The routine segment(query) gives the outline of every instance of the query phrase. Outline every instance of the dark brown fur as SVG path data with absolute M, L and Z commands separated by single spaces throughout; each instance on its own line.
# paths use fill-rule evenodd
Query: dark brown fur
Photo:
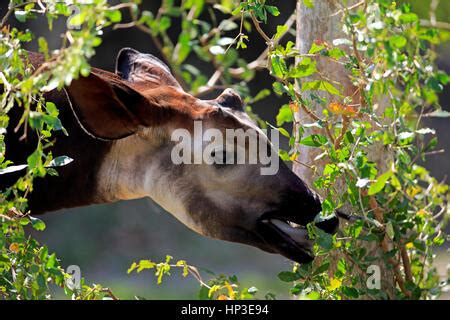
M 201 118 L 213 111 L 197 104 L 198 100 L 191 96 L 178 90 L 174 87 L 162 86 L 157 87 L 154 82 L 144 80 L 136 83 L 127 82 L 114 73 L 93 68 L 91 76 L 74 81 L 67 90 L 74 110 L 87 107 L 93 108 L 92 112 L 97 112 L 92 123 L 108 133 L 120 130 L 116 127 L 123 125 L 128 127 L 125 136 L 134 133 L 138 126 L 163 125 L 169 121 L 180 122 L 190 119 Z M 43 178 L 36 178 L 32 192 L 29 196 L 29 208 L 34 215 L 63 208 L 88 205 L 105 201 L 96 195 L 96 176 L 103 159 L 110 149 L 113 141 L 99 139 L 88 133 L 79 125 L 85 121 L 81 113 L 76 117 L 64 90 L 60 91 L 54 90 L 46 95 L 46 100 L 55 103 L 60 111 L 60 118 L 69 135 L 65 135 L 60 131 L 55 133 L 54 137 L 55 145 L 45 151 L 51 151 L 54 157 L 64 155 L 71 157 L 74 161 L 66 166 L 57 168 L 59 176 L 47 176 Z M 35 133 L 29 129 L 24 140 L 20 140 L 24 130 L 14 131 L 22 115 L 22 108 L 15 106 L 9 113 L 10 121 L 6 137 L 6 159 L 12 160 L 15 165 L 26 164 L 28 156 L 35 150 L 37 142 Z M 116 108 L 118 122 L 110 121 L 105 122 L 105 117 L 97 108 L 102 102 L 98 97 L 111 94 L 101 90 L 109 90 L 105 84 L 111 85 L 118 97 L 130 102 L 121 109 L 117 108 L 117 104 L 109 103 L 101 106 L 111 113 L 111 108 Z M 17 181 L 24 171 L 0 176 L 0 189 L 3 190 Z M 43 55 L 29 52 L 30 61 L 36 69 L 44 62 Z M 120 121 L 128 115 L 131 122 L 124 124 Z M 92 87 L 97 89 L 97 99 L 93 99 Z M 87 130 L 96 129 L 84 124 Z M 105 81 L 99 85 L 98 78 Z M 89 94 L 84 92 L 89 87 Z

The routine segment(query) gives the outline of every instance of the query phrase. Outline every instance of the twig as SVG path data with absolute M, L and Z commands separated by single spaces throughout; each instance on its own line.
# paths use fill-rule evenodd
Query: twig
M 109 297 L 111 297 L 112 300 L 119 300 L 119 298 L 113 294 L 113 293 L 110 288 L 104 288 L 100 290 L 102 291 L 100 292 L 104 292 L 107 293 Z
M 441 149 L 437 150 L 426 152 L 424 154 L 425 156 L 439 154 L 445 153 L 445 149 Z
M 328 122 L 327 121 L 322 119 L 311 110 L 306 105 L 301 94 L 294 88 L 294 93 L 298 101 L 300 106 L 305 113 L 315 121 L 321 121 L 324 123 L 324 127 L 327 135 L 332 143 L 334 144 L 335 140 L 328 126 Z M 284 79 L 279 79 L 283 84 L 288 85 L 289 83 Z
M 404 280 L 399 267 L 399 263 L 389 257 L 388 261 L 393 267 L 395 279 L 400 289 L 406 297 L 411 298 L 411 293 L 406 289 Z M 382 211 L 377 202 L 374 196 L 370 196 L 369 200 L 369 204 L 374 213 L 376 219 L 380 224 L 384 225 L 384 219 Z M 385 254 L 390 251 L 386 233 L 380 244 L 381 247 Z
M 273 43 L 272 39 L 268 37 L 266 33 L 261 29 L 260 24 L 260 23 L 255 16 L 253 12 L 251 12 L 251 18 L 255 27 L 258 32 L 263 38 L 266 42 L 267 45 L 271 48 L 273 47 Z
M 311 170 L 315 171 L 315 170 L 312 166 L 300 161 L 296 159 L 292 160 L 297 163 L 310 169 Z
M 437 21 L 436 16 L 436 11 L 438 6 L 440 2 L 440 0 L 431 0 L 430 3 L 430 9 L 429 13 L 430 17 L 430 22 L 434 25 L 436 22 Z
M 340 145 L 348 128 L 349 122 L 349 117 L 344 115 L 342 116 L 343 120 L 342 128 L 340 134 L 335 141 L 334 146 L 336 150 Z
M 238 77 L 246 71 L 246 69 L 253 70 L 262 69 L 267 66 L 266 58 L 269 52 L 269 47 L 266 47 L 264 51 L 253 61 L 248 64 L 247 68 L 239 67 L 241 68 L 230 68 L 228 73 L 234 77 Z M 276 46 L 281 40 L 289 31 L 292 27 L 295 21 L 296 17 L 295 12 L 285 21 L 284 26 L 286 27 L 284 32 L 276 39 L 272 39 L 272 46 Z
M 211 289 L 211 287 L 207 284 L 205 283 L 200 274 L 197 268 L 193 266 L 189 265 L 183 265 L 171 264 L 168 266 L 176 268 L 184 268 L 185 266 L 187 267 L 187 271 L 198 281 L 200 285 L 205 287 L 209 289 Z
M 428 27 L 441 29 L 450 30 L 450 23 L 439 21 L 434 22 L 423 19 L 420 20 L 420 25 L 423 27 Z
M 136 4 L 129 2 L 131 3 L 121 3 L 116 5 L 109 8 L 109 10 L 119 10 L 124 8 L 128 8 L 132 9 L 135 5 Z
M 356 8 L 364 4 L 365 4 L 365 0 L 364 0 L 362 1 L 361 1 L 351 6 L 346 8 L 347 9 L 342 9 L 331 15 L 329 16 L 332 17 L 333 17 L 343 13 L 347 10 L 351 10 Z
M 413 276 L 412 276 L 410 260 L 406 249 L 404 245 L 401 245 L 400 247 L 400 251 L 404 268 L 405 274 L 406 281 L 413 282 Z
M 236 68 L 231 68 L 227 71 L 231 76 L 235 78 L 239 78 L 246 70 L 254 70 L 263 69 L 267 67 L 266 58 L 268 54 L 270 49 L 278 44 L 283 37 L 288 33 L 295 21 L 295 12 L 285 21 L 284 26 L 286 27 L 284 32 L 276 39 L 271 39 L 260 29 L 264 34 L 263 38 L 267 41 L 269 39 L 268 45 L 260 55 L 254 60 L 248 64 L 246 68 L 242 67 Z M 203 87 L 199 88 L 198 95 L 203 95 L 210 92 L 215 89 L 213 88 L 222 75 L 223 71 L 219 69 L 212 75 L 207 84 Z M 257 20 L 253 20 L 253 21 L 257 30 L 259 26 L 259 22 Z M 243 15 L 241 21 L 241 26 L 239 34 L 236 39 L 242 34 L 242 29 Z

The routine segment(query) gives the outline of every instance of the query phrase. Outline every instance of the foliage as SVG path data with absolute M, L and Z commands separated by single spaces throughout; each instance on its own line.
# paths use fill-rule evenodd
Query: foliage
M 199 271 L 196 267 L 187 264 L 186 260 L 179 260 L 175 263 L 170 263 L 173 258 L 172 256 L 167 255 L 164 262 L 157 263 L 150 260 L 140 260 L 138 263 L 134 262 L 128 270 L 129 274 L 134 271 L 138 273 L 144 270 L 154 269 L 157 280 L 157 285 L 161 284 L 164 276 L 170 276 L 172 269 L 177 268 L 182 270 L 183 277 L 186 277 L 190 275 L 196 279 L 200 285 L 200 288 L 198 298 L 204 300 L 236 300 L 253 299 L 257 298 L 258 289 L 255 287 L 246 288 L 241 286 L 236 276 L 214 275 L 214 272 L 208 271 L 213 277 L 205 283 Z M 266 299 L 273 299 L 274 295 L 268 292 L 265 296 Z
M 11 187 L 1 192 L 0 199 L 1 232 L 0 237 L 0 296 L 6 299 L 36 299 L 49 298 L 50 283 L 62 287 L 68 296 L 88 298 L 102 298 L 105 294 L 105 290 L 98 286 L 90 288 L 83 284 L 81 290 L 71 290 L 64 280 L 69 277 L 61 267 L 54 253 L 50 254 L 47 248 L 25 234 L 23 227 L 30 223 L 34 229 L 41 231 L 45 229 L 45 224 L 39 219 L 29 216 L 26 210 L 26 195 L 32 191 L 33 178 L 57 174 L 55 167 L 69 163 L 71 159 L 62 155 L 55 157 L 45 150 L 52 145 L 52 132 L 59 130 L 65 131 L 59 119 L 57 106 L 44 100 L 44 93 L 68 84 L 80 74 L 87 75 L 91 69 L 87 61 L 94 53 L 94 49 L 101 43 L 102 29 L 121 19 L 120 11 L 108 5 L 105 0 L 96 0 L 86 4 L 77 4 L 77 13 L 72 15 L 72 7 L 60 1 L 50 1 L 28 2 L 16 0 L 10 2 L 9 9 L 2 21 L 0 39 L 0 79 L 3 90 L 0 101 L 0 175 L 20 170 L 26 170 L 25 174 Z M 14 107 L 23 108 L 23 116 L 15 130 L 24 132 L 23 139 L 31 131 L 37 138 L 36 150 L 27 158 L 27 164 L 14 164 L 5 158 L 6 146 L 3 140 L 9 123 L 8 112 Z M 6 25 L 6 18 L 13 13 L 18 21 L 23 22 L 44 13 L 47 20 L 48 29 L 52 30 L 53 21 L 59 17 L 70 17 L 68 24 L 69 28 L 64 35 L 61 48 L 57 50 L 50 50 L 46 41 L 43 37 L 36 38 L 31 30 L 21 30 Z M 25 46 L 33 41 L 37 41 L 40 51 L 47 59 L 42 67 L 35 69 L 31 66 Z
M 411 12 L 408 4 L 398 7 L 389 1 L 370 1 L 361 9 L 346 13 L 343 17 L 345 38 L 328 43 L 319 40 L 314 43 L 307 55 L 299 54 L 291 43 L 277 47 L 269 52 L 271 73 L 280 81 L 273 85 L 279 93 L 287 94 L 296 106 L 300 106 L 313 122 L 308 125 L 322 128 L 323 135 L 317 134 L 304 137 L 304 127 L 300 127 L 291 143 L 293 148 L 295 143 L 321 149 L 320 157 L 327 163 L 313 184 L 326 195 L 322 206 L 323 214 L 331 214 L 337 209 L 350 202 L 354 213 L 363 213 L 364 218 L 342 228 L 337 236 L 331 236 L 311 226 L 310 235 L 317 241 L 315 250 L 320 262 L 312 265 L 295 266 L 293 273 L 281 273 L 280 278 L 285 281 L 296 281 L 291 293 L 317 299 L 321 298 L 334 299 L 366 297 L 375 298 L 434 298 L 440 293 L 440 282 L 433 265 L 433 248 L 443 244 L 445 240 L 442 229 L 444 222 L 438 218 L 448 212 L 448 186 L 431 177 L 426 169 L 416 162 L 432 153 L 437 140 L 432 129 L 420 127 L 421 118 L 440 112 L 438 96 L 448 82 L 448 76 L 435 68 L 433 46 L 439 42 L 439 34 L 436 30 L 420 28 L 418 16 Z M 342 91 L 332 80 L 324 78 L 316 68 L 311 56 L 343 64 L 351 76 L 355 91 L 351 96 L 343 96 Z M 385 287 L 380 290 L 368 289 L 366 285 L 368 267 L 381 261 L 393 271 L 398 290 L 391 293 Z M 368 157 L 369 150 L 381 143 L 388 158 L 393 157 L 386 171 L 380 171 L 380 167 Z M 373 256 L 363 243 L 376 243 L 382 250 L 382 257 Z M 300 57 L 300 63 L 289 66 L 288 59 L 293 56 Z M 316 114 L 312 107 L 318 103 L 324 107 L 322 114 Z M 295 161 L 297 154 L 294 147 L 285 158 Z M 386 104 L 386 108 L 380 115 L 376 109 L 380 103 Z M 344 181 L 346 190 L 341 193 L 339 181 Z M 333 271 L 332 262 L 338 253 L 339 258 Z M 308 76 L 318 72 L 318 79 L 310 80 Z M 320 92 L 326 92 L 333 98 L 325 99 Z
M 408 5 L 400 5 L 384 0 L 368 0 L 353 9 L 342 11 L 343 38 L 327 42 L 317 39 L 307 53 L 300 53 L 293 42 L 287 40 L 294 22 L 294 14 L 270 36 L 263 30 L 265 22 L 282 14 L 277 7 L 262 0 L 239 1 L 235 0 L 184 0 L 177 6 L 174 1 L 164 0 L 157 13 L 139 10 L 140 0 L 128 1 L 110 8 L 106 0 L 75 1 L 76 11 L 64 2 L 49 0 L 29 3 L 21 0 L 13 0 L 1 26 L 0 57 L 0 80 L 3 87 L 0 109 L 0 174 L 25 169 L 27 173 L 12 187 L 1 192 L 0 207 L 2 233 L 0 237 L 0 296 L 9 299 L 30 299 L 49 298 L 49 283 L 61 286 L 69 296 L 80 299 L 115 298 L 111 291 L 98 285 L 91 287 L 84 285 L 80 291 L 70 289 L 63 280 L 67 277 L 55 255 L 24 233 L 23 226 L 30 223 L 37 231 L 46 228 L 41 221 L 28 215 L 26 209 L 26 195 L 32 191 L 33 178 L 57 173 L 53 167 L 71 160 L 57 157 L 46 151 L 52 143 L 52 131 L 65 130 L 58 119 L 58 106 L 44 102 L 43 93 L 68 84 L 80 75 L 87 75 L 91 69 L 87 61 L 101 43 L 102 29 L 114 24 L 114 28 L 135 27 L 148 34 L 185 89 L 200 97 L 214 90 L 232 86 L 244 97 L 247 110 L 263 127 L 267 124 L 252 111 L 251 105 L 273 92 L 290 100 L 281 106 L 276 120 L 280 131 L 289 138 L 291 150 L 279 150 L 283 160 L 297 162 L 297 145 L 321 149 L 320 158 L 327 163 L 323 169 L 307 163 L 316 173 L 315 188 L 324 194 L 323 215 L 328 215 L 345 205 L 362 218 L 344 226 L 337 235 L 331 236 L 310 225 L 310 235 L 315 241 L 316 263 L 298 266 L 279 274 L 280 280 L 294 283 L 290 293 L 302 298 L 316 299 L 397 298 L 436 298 L 441 288 L 433 263 L 434 248 L 444 243 L 443 227 L 448 215 L 448 186 L 432 177 L 418 162 L 434 152 L 437 140 L 432 129 L 420 127 L 421 119 L 431 116 L 449 116 L 439 107 L 438 96 L 448 81 L 448 75 L 436 69 L 434 47 L 439 44 L 443 33 L 422 26 Z M 235 277 L 215 276 L 205 284 L 194 267 L 183 261 L 172 264 L 170 256 L 162 263 L 143 260 L 130 266 L 129 272 L 155 268 L 158 283 L 174 268 L 182 268 L 184 275 L 193 274 L 201 283 L 201 297 L 234 299 L 255 297 L 256 289 L 241 289 Z M 9 121 L 8 113 L 15 103 L 24 110 L 19 130 L 32 129 L 38 139 L 36 149 L 28 158 L 27 164 L 14 164 L 4 158 L 6 145 L 2 142 Z M 61 48 L 52 51 L 44 38 L 36 39 L 32 31 L 6 26 L 6 20 L 11 13 L 20 23 L 44 13 L 50 30 L 57 17 L 69 17 Z M 384 263 L 394 273 L 397 287 L 393 292 L 366 288 L 366 271 L 375 261 Z M 353 95 L 345 96 L 340 84 L 323 76 L 317 65 L 319 59 L 346 66 L 355 87 Z M 241 55 L 250 45 L 250 34 L 254 29 L 268 46 L 254 61 L 247 62 Z M 33 70 L 26 58 L 25 45 L 36 40 L 47 61 L 44 67 Z M 261 70 L 268 70 L 273 77 L 273 85 L 253 95 L 247 85 Z M 381 144 L 392 159 L 385 170 L 367 156 L 371 149 Z M 214 66 L 214 72 L 209 78 L 188 60 Z M 310 117 L 310 124 L 298 126 L 294 114 L 301 111 Z M 131 22 L 120 24 L 122 17 L 120 9 L 129 9 Z M 367 249 L 370 244 L 380 248 L 382 257 L 372 256 Z M 181 32 L 174 40 L 172 28 L 181 19 Z M 376 112 L 382 98 L 386 107 L 381 114 Z M 296 124 L 292 135 L 282 126 Z M 310 127 L 318 128 L 318 133 L 305 134 Z M 302 0 L 311 9 L 315 2 Z M 337 186 L 344 181 L 344 192 Z M 31 110 L 32 101 L 37 107 Z

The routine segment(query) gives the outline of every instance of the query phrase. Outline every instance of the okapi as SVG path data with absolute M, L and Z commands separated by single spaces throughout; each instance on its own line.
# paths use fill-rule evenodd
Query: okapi
M 185 92 L 165 64 L 155 57 L 124 47 L 117 56 L 115 73 L 93 68 L 89 76 L 78 78 L 62 90 L 54 90 L 46 94 L 46 100 L 54 103 L 58 106 L 62 123 L 68 134 L 55 133 L 56 143 L 50 148 L 54 156 L 66 155 L 75 160 L 68 165 L 57 168 L 58 175 L 35 179 L 33 191 L 28 195 L 30 213 L 34 215 L 65 208 L 149 197 L 187 226 L 202 235 L 253 246 L 271 253 L 277 253 L 297 262 L 304 263 L 313 260 L 312 243 L 305 228 L 322 211 L 319 197 L 280 160 L 278 173 L 271 175 L 260 175 L 261 164 L 174 164 L 170 156 L 175 143 L 170 134 L 179 127 L 192 132 L 194 121 L 201 121 L 204 127 L 213 128 L 223 131 L 227 129 L 254 129 L 270 150 L 272 146 L 266 135 L 253 123 L 245 112 L 242 100 L 236 92 L 228 88 L 214 100 L 201 100 Z M 21 116 L 21 108 L 15 106 L 10 113 L 10 121 L 6 137 L 6 158 L 17 164 L 26 163 L 26 157 L 34 151 L 36 143 L 31 133 L 24 142 L 19 139 L 22 133 L 13 131 Z M 334 233 L 339 223 L 337 216 L 316 224 L 328 233 Z M 13 184 L 21 173 L 0 175 L 0 189 Z M 35 69 L 44 63 L 43 56 L 29 52 L 29 59 Z

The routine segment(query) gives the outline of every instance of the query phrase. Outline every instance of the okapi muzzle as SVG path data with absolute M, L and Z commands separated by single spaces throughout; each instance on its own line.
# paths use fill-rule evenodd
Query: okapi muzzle
M 260 170 L 266 165 L 260 162 L 246 163 L 227 161 L 237 156 L 232 150 L 244 150 L 244 154 L 251 155 L 249 139 L 226 139 L 220 142 L 200 141 L 195 136 L 196 124 L 201 123 L 203 129 L 226 136 L 229 131 L 251 132 L 259 147 L 280 158 L 266 135 L 245 113 L 242 100 L 237 93 L 229 88 L 214 100 L 201 100 L 185 92 L 165 64 L 153 56 L 126 47 L 119 52 L 116 62 L 116 72 L 112 73 L 94 68 L 88 77 L 81 77 L 62 90 L 48 92 L 45 98 L 58 106 L 62 123 L 68 134 L 56 133 L 56 142 L 51 149 L 53 156 L 67 155 L 75 160 L 66 166 L 57 168 L 58 175 L 36 179 L 33 190 L 28 197 L 31 214 L 38 214 L 63 208 L 149 197 L 191 229 L 206 236 L 253 246 L 272 253 L 277 253 L 297 262 L 304 263 L 313 260 L 312 242 L 308 237 L 306 225 L 314 220 L 321 211 L 321 202 L 316 194 L 280 160 L 275 174 L 263 175 Z M 33 152 L 36 144 L 31 133 L 21 141 L 22 132 L 15 133 L 14 129 L 21 116 L 21 109 L 17 107 L 10 112 L 11 119 L 6 137 L 7 151 L 6 158 L 17 164 L 26 163 L 26 157 Z M 196 152 L 221 160 L 211 163 L 204 161 L 190 163 L 173 161 L 174 150 L 180 146 L 181 141 L 173 138 L 180 130 L 192 139 L 184 143 L 195 147 L 183 150 L 183 157 L 194 158 Z M 320 228 L 332 234 L 338 226 L 338 219 L 334 217 L 316 224 Z M 0 176 L 0 185 L 2 189 L 14 183 L 18 177 L 17 173 Z M 29 52 L 28 57 L 35 69 L 44 62 L 42 55 Z

